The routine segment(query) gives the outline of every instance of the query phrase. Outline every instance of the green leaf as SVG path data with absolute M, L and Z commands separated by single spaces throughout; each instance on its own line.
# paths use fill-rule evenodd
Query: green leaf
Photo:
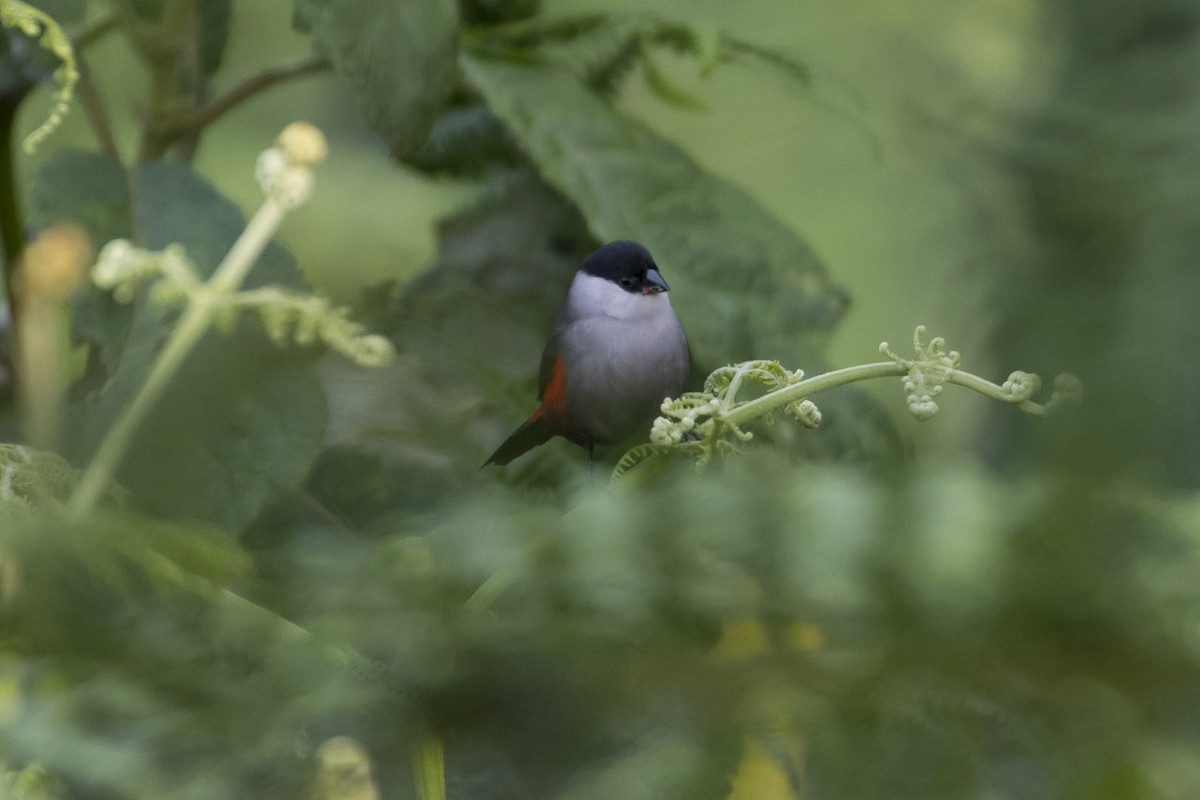
M 464 25 L 494 25 L 529 18 L 541 12 L 542 0 L 460 0 L 460 11 Z
M 673 20 L 653 13 L 608 14 L 585 13 L 566 17 L 549 19 L 537 18 L 520 23 L 472 32 L 468 47 L 478 55 L 523 63 L 552 64 L 556 69 L 576 77 L 594 91 L 610 96 L 617 88 L 621 80 L 637 62 L 641 62 L 652 91 L 658 92 L 661 76 L 652 61 L 651 47 L 662 47 L 697 60 L 701 76 L 708 75 L 719 64 L 733 62 L 758 62 L 769 66 L 805 87 L 812 83 L 808 66 L 784 52 L 747 42 L 724 34 L 711 25 Z M 667 92 L 663 100 L 678 102 L 676 90 Z
M 159 588 L 177 590 L 196 585 L 186 580 L 196 576 L 218 587 L 246 574 L 249 560 L 226 532 L 203 524 L 162 522 L 124 511 L 103 510 L 90 515 L 86 522 L 67 524 L 58 516 L 47 514 L 8 519 L 0 541 L 9 552 L 43 571 L 80 567 L 91 576 L 112 587 L 123 588 L 142 579 Z M 37 591 L 31 591 L 31 602 L 38 602 Z
M 327 414 L 321 389 L 312 367 L 313 354 L 282 351 L 270 344 L 253 321 L 229 335 L 210 333 L 191 356 L 135 438 L 117 477 L 142 508 L 166 517 L 203 519 L 234 531 L 245 525 L 265 503 L 303 478 L 318 451 Z M 134 233 L 120 227 L 136 218 L 138 243 L 154 250 L 181 243 L 204 276 L 214 269 L 245 225 L 236 207 L 182 164 L 143 164 L 136 174 L 136 213 L 129 212 L 123 172 L 102 157 L 73 154 L 54 159 L 39 176 L 34 193 L 37 220 L 74 219 L 86 224 L 101 240 Z M 98 293 L 82 305 L 80 334 L 96 338 L 103 357 L 103 388 L 68 411 L 67 456 L 76 464 L 85 464 L 110 426 L 141 385 L 173 320 L 159 308 L 142 303 L 130 311 Z M 303 286 L 292 257 L 275 244 L 266 249 L 246 284 L 251 287 L 272 284 Z
M 196 6 L 200 19 L 200 58 L 202 68 L 206 75 L 211 75 L 219 69 L 230 34 L 233 8 L 233 0 L 206 0 Z
M 166 0 L 129 0 L 129 6 L 134 12 L 138 16 L 146 20 L 156 21 L 161 20 L 165 6 Z
M 31 508 L 56 503 L 65 503 L 77 481 L 77 472 L 58 455 L 21 445 L 0 443 L 0 506 L 6 510 Z
M 703 170 L 682 149 L 618 112 L 574 78 L 549 70 L 465 55 L 461 58 L 465 73 L 521 143 L 544 177 L 578 206 L 598 240 L 633 239 L 645 244 L 663 266 L 698 362 L 715 365 L 749 353 L 813 368 L 823 335 L 832 330 L 849 304 L 846 292 L 832 281 L 806 243 L 740 188 Z
M 30 227 L 38 231 L 60 220 L 70 220 L 85 227 L 97 248 L 110 240 L 132 236 L 132 224 L 127 173 L 118 158 L 98 153 L 66 150 L 57 152 L 37 171 L 28 194 L 27 214 Z M 111 369 L 116 363 L 128 337 L 133 308 L 116 303 L 108 293 L 90 285 L 75 301 L 73 323 L 75 335 L 95 347 L 99 366 L 107 365 Z
M 703 110 L 707 107 L 702 101 L 684 90 L 674 83 L 663 71 L 656 62 L 650 48 L 643 43 L 641 50 L 641 60 L 647 87 L 658 97 L 665 102 L 684 108 L 695 110 Z
M 215 269 L 244 227 L 245 222 L 238 208 L 186 165 L 166 162 L 151 162 L 138 166 L 136 243 L 154 251 L 173 243 L 183 244 L 202 277 L 207 277 Z M 298 288 L 304 288 L 304 282 L 292 255 L 273 242 L 265 250 L 243 285 L 248 288 L 275 284 Z
M 59 220 L 71 220 L 83 226 L 98 244 L 130 235 L 132 224 L 126 173 L 119 159 L 95 152 L 63 150 L 55 153 L 38 170 L 28 195 L 28 224 L 35 229 L 42 229 Z
M 399 158 L 417 150 L 427 137 L 436 118 L 447 105 L 457 80 L 456 62 L 458 23 L 456 7 L 452 0 L 406 0 L 400 3 L 383 0 L 296 0 L 294 19 L 297 28 L 313 33 L 315 49 L 330 59 L 336 70 L 348 79 L 355 99 L 371 127 L 384 137 Z
M 48 78 L 60 65 L 58 58 L 40 46 L 35 39 L 26 36 L 18 30 L 0 26 L 0 97 L 18 99 L 39 82 Z
M 32 4 L 52 17 L 61 25 L 70 26 L 83 22 L 86 15 L 87 0 L 39 0 Z
M 271 345 L 258 331 L 242 329 L 230 337 L 211 333 L 196 349 L 136 435 L 117 477 L 133 494 L 138 506 L 153 514 L 169 518 L 206 520 L 233 532 L 242 529 L 269 501 L 300 483 L 320 449 L 327 413 L 323 394 L 309 357 L 291 355 Z M 71 418 L 74 442 L 70 454 L 77 463 L 85 463 L 112 422 L 126 406 L 153 361 L 164 330 L 162 321 L 140 311 L 131 333 L 133 340 L 112 380 L 98 396 L 74 410 Z
M 512 167 L 524 163 L 524 158 L 508 130 L 496 118 L 486 104 L 477 101 L 450 108 L 436 120 L 426 140 L 420 148 L 405 159 L 408 165 L 427 173 L 446 176 L 478 176 L 499 165 Z
M 713 753 L 699 742 L 691 741 L 675 732 L 665 733 L 655 731 L 630 748 L 631 752 L 622 752 L 606 760 L 602 766 L 586 771 L 560 796 L 560 800 L 605 800 L 618 797 L 627 800 L 657 800 L 661 798 L 716 798 L 722 796 L 714 790 L 724 782 L 714 774 Z

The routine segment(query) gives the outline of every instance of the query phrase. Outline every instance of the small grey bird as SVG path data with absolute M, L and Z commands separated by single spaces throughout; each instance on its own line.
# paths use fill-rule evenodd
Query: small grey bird
M 620 441 L 656 415 L 663 398 L 679 394 L 690 366 L 690 353 L 684 332 L 668 298 L 668 287 L 646 247 L 631 241 L 615 241 L 591 253 L 575 275 L 542 356 L 538 391 L 539 407 L 484 463 L 503 465 L 557 435 L 587 448 L 590 466 L 595 445 Z

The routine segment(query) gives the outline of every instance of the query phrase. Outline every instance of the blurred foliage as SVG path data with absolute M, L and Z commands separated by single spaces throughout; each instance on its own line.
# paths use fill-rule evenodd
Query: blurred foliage
M 398 359 L 379 370 L 353 366 L 316 345 L 281 350 L 255 316 L 204 337 L 135 435 L 100 509 L 65 512 L 80 475 L 157 362 L 180 315 L 146 291 L 124 306 L 92 286 L 71 307 L 74 378 L 57 454 L 18 444 L 22 410 L 5 394 L 0 462 L 0 798 L 438 797 L 457 798 L 946 798 L 1079 800 L 1190 799 L 1200 792 L 1200 506 L 1195 495 L 1198 379 L 1187 357 L 1194 343 L 1196 135 L 1200 15 L 1185 1 L 1009 4 L 1031 54 L 1001 102 L 955 71 L 940 85 L 954 102 L 906 109 L 906 128 L 877 132 L 884 157 L 914 132 L 971 201 L 934 203 L 901 180 L 875 201 L 889 210 L 884 231 L 867 236 L 858 218 L 842 223 L 843 241 L 878 243 L 885 273 L 916 238 L 921 270 L 866 280 L 815 248 L 736 165 L 771 128 L 778 109 L 756 108 L 715 155 L 682 136 L 721 112 L 699 81 L 778 82 L 838 125 L 835 141 L 788 143 L 821 154 L 851 139 L 864 162 L 862 103 L 820 64 L 775 45 L 776 16 L 755 23 L 738 9 L 614 9 L 513 0 L 296 0 L 288 10 L 313 50 L 257 75 L 232 55 L 252 12 L 233 0 L 64 0 L 35 4 L 63 22 L 86 70 L 75 115 L 92 126 L 98 146 L 87 151 L 43 143 L 36 170 L 12 171 L 17 111 L 58 66 L 28 38 L 7 29 L 0 41 L 0 215 L 8 287 L 29 234 L 65 219 L 81 223 L 99 245 L 119 237 L 156 251 L 180 243 L 203 276 L 212 272 L 245 227 L 229 176 L 251 174 L 247 150 L 200 148 L 232 108 L 250 116 L 288 81 L 326 68 L 376 146 L 415 174 L 471 186 L 474 198 L 436 223 L 436 256 L 421 274 L 363 288 L 358 317 L 396 343 Z M 480 472 L 478 462 L 530 408 L 542 339 L 574 269 L 598 241 L 629 237 L 647 243 L 664 269 L 702 373 L 754 357 L 819 374 L 856 298 L 890 302 L 874 342 L 928 317 L 879 287 L 910 283 L 909 301 L 948 274 L 931 267 L 964 255 L 945 292 L 961 302 L 981 359 L 1082 374 L 1088 394 L 1083 408 L 1045 421 L 990 409 L 958 460 L 927 458 L 867 393 L 841 390 L 818 399 L 825 418 L 815 432 L 783 420 L 700 471 L 676 462 L 637 484 L 600 489 L 573 446 L 555 441 L 504 470 Z M 883 1 L 854 12 L 796 8 L 783 15 L 819 51 L 876 64 L 880 53 L 822 30 L 875 30 L 902 61 L 960 33 L 948 4 L 913 4 L 927 25 L 917 35 Z M 298 265 L 315 257 L 271 245 L 247 285 L 307 290 Z M 101 42 L 135 64 L 145 95 L 123 105 L 97 52 Z M 304 208 L 295 216 L 311 243 L 344 223 Z M 363 224 L 341 240 L 403 238 L 402 220 L 385 229 Z M 368 272 L 358 248 L 345 249 L 335 267 L 354 276 Z M 934 238 L 916 221 L 958 205 Z M 987 67 L 986 47 L 965 47 L 962 63 Z M 999 4 L 976 0 L 967 7 L 997 21 Z M 783 182 L 797 179 L 781 157 L 768 167 Z M 10 326 L 20 330 L 21 306 L 10 294 Z M 902 407 L 899 380 L 879 395 Z

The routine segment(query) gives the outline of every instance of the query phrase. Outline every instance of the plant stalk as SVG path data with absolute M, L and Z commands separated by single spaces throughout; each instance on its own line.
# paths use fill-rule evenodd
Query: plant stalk
M 771 412 L 776 411 L 791 403 L 822 391 L 858 381 L 882 377 L 898 377 L 908 374 L 909 368 L 890 361 L 848 367 L 821 374 L 762 396 L 737 407 L 730 411 L 714 415 L 720 422 L 737 425 Z
M 441 738 L 431 733 L 424 733 L 413 754 L 415 780 L 418 799 L 423 800 L 446 800 L 444 760 L 444 748 Z
M 269 196 L 203 288 L 192 296 L 185 311 L 156 360 L 145 382 L 131 403 L 109 431 L 83 473 L 67 504 L 67 514 L 73 518 L 80 518 L 93 509 L 109 485 L 127 450 L 137 428 L 157 401 L 188 355 L 210 327 L 220 298 L 237 290 L 282 221 L 286 209 Z

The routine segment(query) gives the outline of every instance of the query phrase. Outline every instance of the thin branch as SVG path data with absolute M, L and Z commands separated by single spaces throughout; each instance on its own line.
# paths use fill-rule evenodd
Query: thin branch
M 308 491 L 304 490 L 297 490 L 296 494 L 304 504 L 310 508 L 319 516 L 348 538 L 355 539 L 359 538 L 349 524 Z
M 188 119 L 178 124 L 172 134 L 179 135 L 202 129 L 237 106 L 262 91 L 284 81 L 327 70 L 332 66 L 326 58 L 318 56 L 311 56 L 290 63 L 269 67 L 247 78 L 226 93 L 198 110 Z
M 119 153 L 114 135 L 99 93 L 91 79 L 89 70 L 81 55 L 77 54 L 77 60 L 79 75 L 76 94 L 103 152 L 119 159 Z

